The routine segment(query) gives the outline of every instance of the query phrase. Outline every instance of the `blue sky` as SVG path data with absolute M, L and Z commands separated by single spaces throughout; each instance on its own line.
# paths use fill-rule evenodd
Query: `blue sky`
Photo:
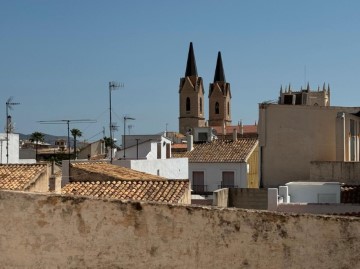
M 22 104 L 10 111 L 18 132 L 27 134 L 37 131 L 58 135 L 66 135 L 66 126 L 38 124 L 39 120 L 78 119 L 95 119 L 97 124 L 72 124 L 70 128 L 77 128 L 83 131 L 85 140 L 99 139 L 103 126 L 108 136 L 109 112 L 109 98 L 108 81 L 124 82 L 125 87 L 112 92 L 113 119 L 120 127 L 115 134 L 118 138 L 123 134 L 123 115 L 133 116 L 131 134 L 150 134 L 164 131 L 167 123 L 169 131 L 178 131 L 178 89 L 180 77 L 184 76 L 189 43 L 193 42 L 199 76 L 203 77 L 206 97 L 214 75 L 217 53 L 221 51 L 227 81 L 231 83 L 232 97 L 232 119 L 234 124 L 241 120 L 246 124 L 253 124 L 258 118 L 258 102 L 278 99 L 280 86 L 291 84 L 293 89 L 299 89 L 308 82 L 313 90 L 325 82 L 331 85 L 331 104 L 338 106 L 360 106 L 358 90 L 360 83 L 360 1 L 307 0 L 297 1 L 292 0 L 280 1 L 258 0 L 238 1 L 157 1 L 66 1 L 0 0 L 0 103 L 3 107 L 0 117 L 0 129 L 5 127 L 5 104 L 8 97 L 13 96 L 14 100 Z

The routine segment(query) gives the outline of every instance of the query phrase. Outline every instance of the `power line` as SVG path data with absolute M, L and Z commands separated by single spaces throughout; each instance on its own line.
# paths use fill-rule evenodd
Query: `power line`
M 68 135 L 67 134 L 68 146 L 68 151 L 69 165 L 68 169 L 69 177 L 70 179 L 70 162 L 71 158 L 70 147 L 70 123 L 96 123 L 96 120 L 84 119 L 71 119 L 73 120 L 67 119 L 63 119 L 61 120 L 52 120 L 42 121 L 38 121 L 38 123 L 43 124 L 65 124 L 67 125 L 67 129 Z

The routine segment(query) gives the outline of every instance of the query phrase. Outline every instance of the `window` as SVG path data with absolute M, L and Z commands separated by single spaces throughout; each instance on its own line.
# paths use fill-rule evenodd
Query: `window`
M 204 184 L 204 172 L 202 171 L 194 171 L 193 173 L 192 188 L 195 194 L 196 193 L 204 193 L 206 190 L 206 186 Z
M 199 102 L 200 112 L 202 115 L 202 98 L 200 96 Z
M 204 132 L 199 132 L 198 135 L 198 141 L 208 141 L 208 133 Z
M 223 172 L 222 173 L 222 179 L 221 188 L 231 188 L 235 187 L 234 184 L 234 172 L 232 171 L 225 171 Z
M 190 99 L 188 96 L 186 99 L 186 111 L 190 111 Z
M 227 106 L 227 114 L 230 115 L 230 104 L 228 101 Z
M 157 159 L 161 159 L 161 143 L 157 143 Z
M 215 104 L 215 114 L 219 114 L 219 104 L 217 101 Z
M 293 95 L 284 95 L 284 104 L 291 105 L 293 100 Z

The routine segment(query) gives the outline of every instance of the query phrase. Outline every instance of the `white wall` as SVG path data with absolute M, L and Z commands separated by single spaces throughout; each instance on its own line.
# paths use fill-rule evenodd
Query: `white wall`
M 247 188 L 247 167 L 246 163 L 189 163 L 189 178 L 192 185 L 192 176 L 194 171 L 204 172 L 204 185 L 207 185 L 207 191 L 211 192 L 217 190 L 221 184 L 222 178 L 222 172 L 227 171 L 233 171 L 235 179 L 234 184 L 239 188 Z
M 9 151 L 8 162 L 7 159 L 7 155 L 6 157 L 7 152 L 6 148 L 7 146 L 7 142 L 5 141 L 0 141 L 0 163 L 4 163 L 4 164 L 8 163 L 10 164 L 19 163 L 19 134 L 9 133 L 8 136 L 9 139 L 8 143 Z M 0 139 L 3 140 L 7 137 L 6 133 L 0 133 Z
M 137 136 L 126 136 L 126 141 L 125 158 L 134 160 L 137 159 L 137 153 L 138 155 L 138 159 L 146 159 L 150 160 L 157 159 L 158 144 L 161 144 L 161 159 L 166 159 L 166 144 L 172 144 L 170 140 L 164 137 L 158 135 L 156 136 Z M 124 153 L 123 148 L 116 153 L 116 159 L 123 159 Z M 137 147 L 135 138 L 139 137 L 138 145 Z M 171 154 L 171 148 L 170 151 Z
M 188 179 L 188 158 L 175 158 L 171 159 L 166 159 L 144 160 L 117 160 L 113 161 L 113 164 L 133 169 L 139 171 L 167 178 L 168 179 Z
M 150 140 L 149 142 L 142 143 L 138 145 L 138 148 L 136 145 L 126 149 L 125 151 L 126 159 L 136 159 L 138 153 L 138 158 L 141 159 L 146 159 L 148 158 L 148 154 L 152 151 L 151 146 Z M 122 149 L 123 150 L 118 150 L 115 155 L 116 159 L 123 159 L 124 154 L 124 150 Z M 150 158 L 152 159 L 151 155 L 150 153 Z M 156 159 L 156 155 L 155 153 L 155 157 Z
M 290 198 L 290 202 L 293 203 L 340 203 L 340 183 L 336 182 L 290 182 L 284 185 L 288 186 L 288 191 Z

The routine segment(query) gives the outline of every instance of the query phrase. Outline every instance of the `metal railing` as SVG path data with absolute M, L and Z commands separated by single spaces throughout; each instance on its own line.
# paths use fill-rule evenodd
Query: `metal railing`
M 237 185 L 227 184 L 220 184 L 222 185 L 218 185 L 219 190 L 220 189 L 225 188 L 238 188 L 238 186 Z
M 192 185 L 192 189 L 194 194 L 200 194 L 209 192 L 207 190 L 207 185 Z

